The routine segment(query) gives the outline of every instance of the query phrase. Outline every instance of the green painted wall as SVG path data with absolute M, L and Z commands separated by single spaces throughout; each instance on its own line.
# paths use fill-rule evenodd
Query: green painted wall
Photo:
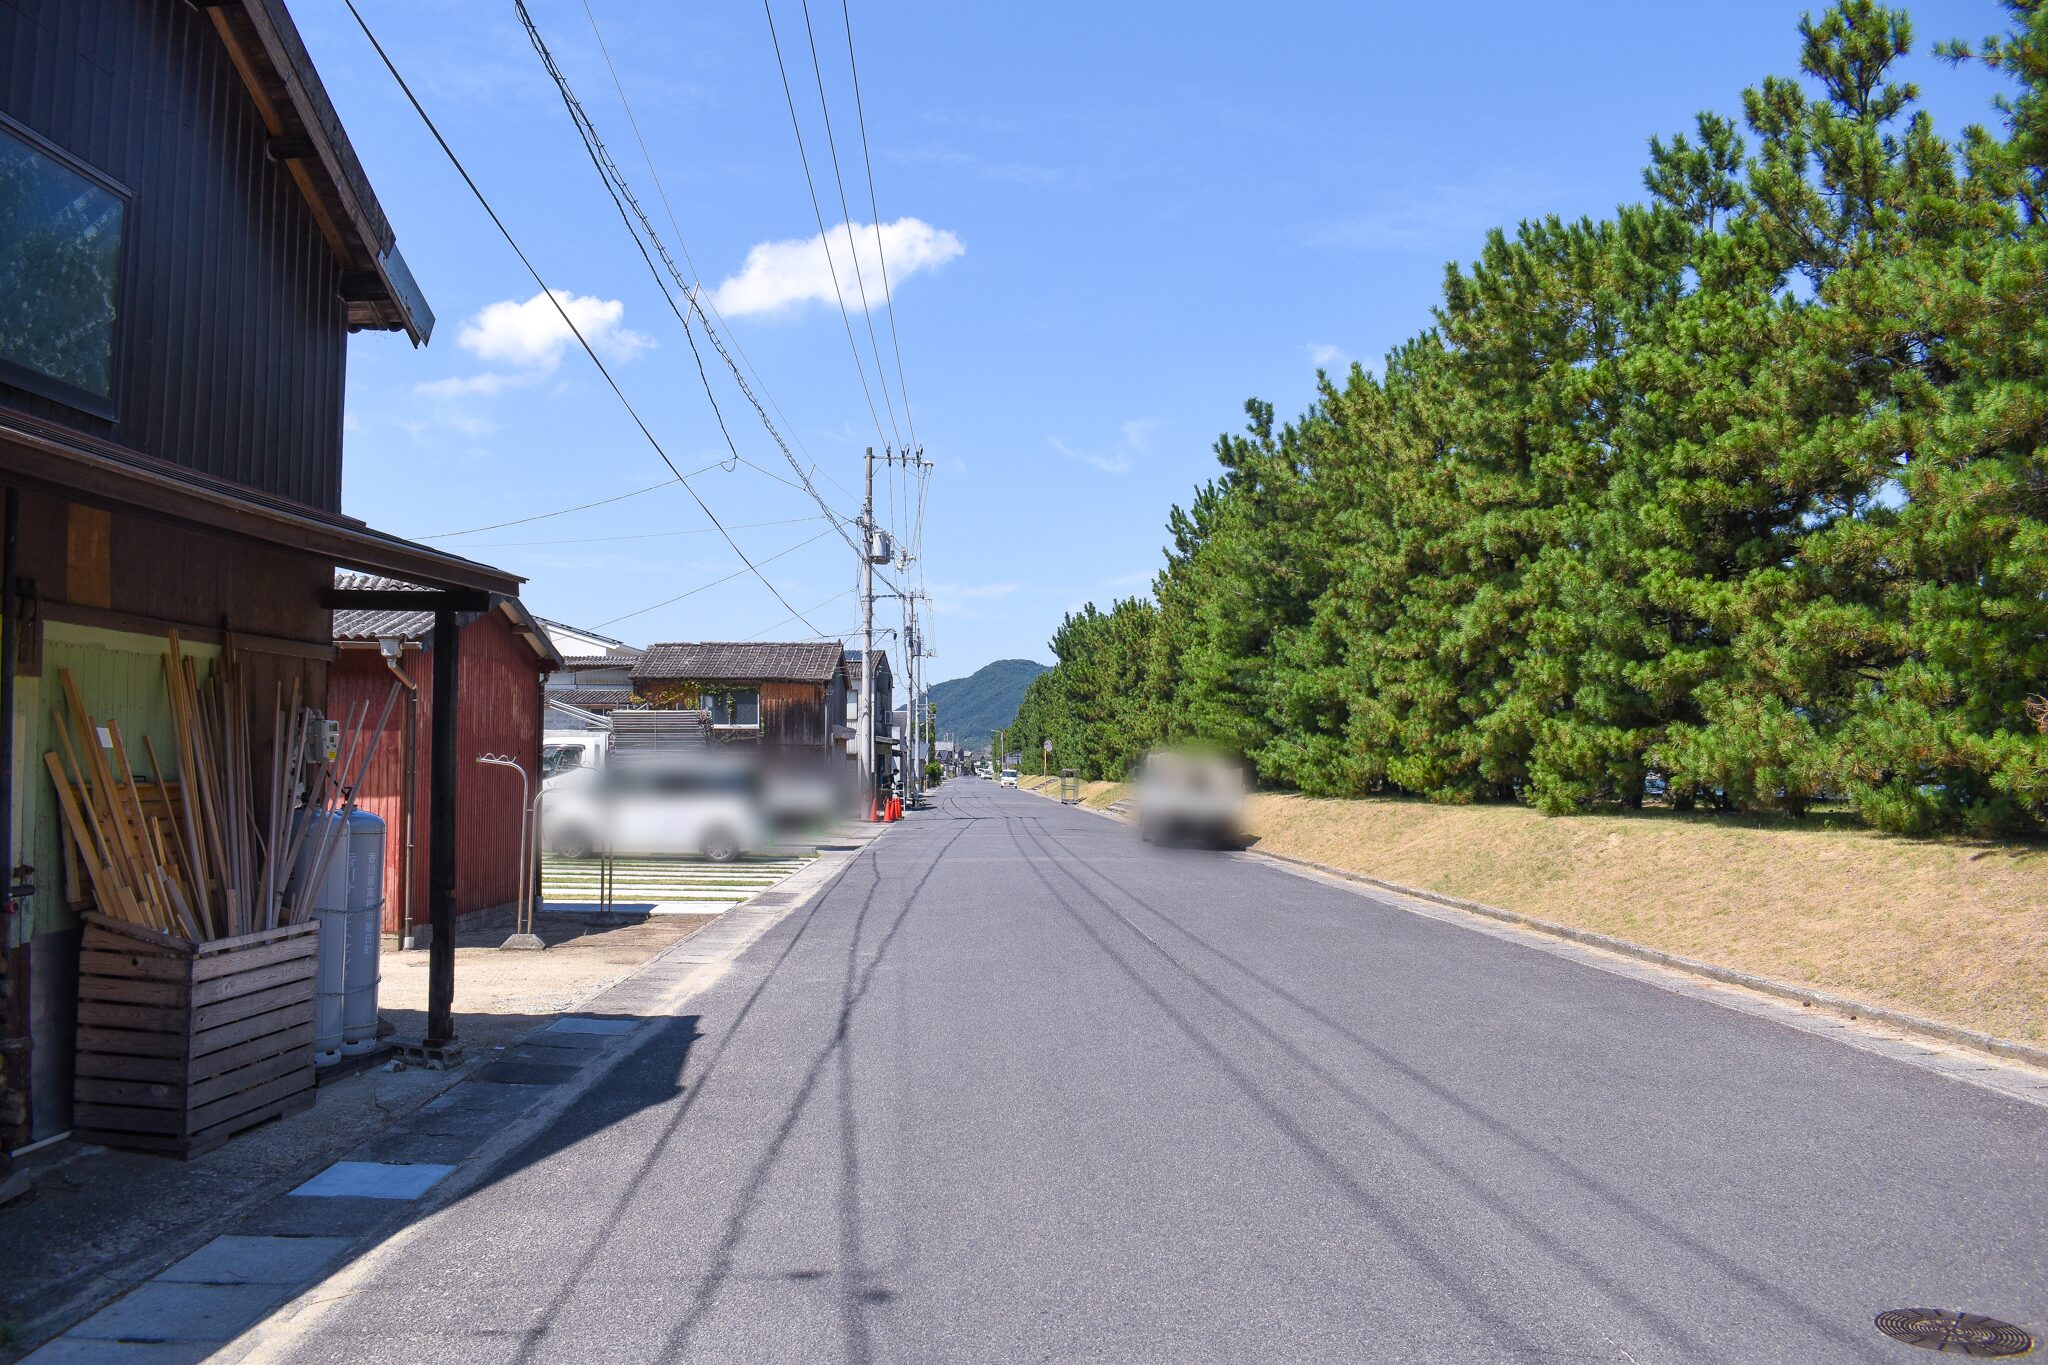
M 58 748 L 53 711 L 64 711 L 60 671 L 69 669 L 96 724 L 117 721 L 139 776 L 152 777 L 143 741 L 148 736 L 168 765 L 175 765 L 172 722 L 162 672 L 166 638 L 51 622 L 44 626 L 43 676 L 17 678 L 17 858 L 34 866 L 37 890 L 31 914 L 20 918 L 15 929 L 17 941 L 72 926 L 77 921 L 63 894 L 60 813 L 43 755 Z M 219 647 L 188 642 L 182 644 L 185 654 L 203 665 L 219 656 Z

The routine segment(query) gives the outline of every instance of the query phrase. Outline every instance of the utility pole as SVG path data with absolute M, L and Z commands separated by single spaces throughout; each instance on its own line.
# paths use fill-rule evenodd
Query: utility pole
M 857 771 L 861 793 L 870 797 L 871 807 L 876 798 L 874 762 L 874 688 L 873 569 L 879 533 L 873 519 L 874 451 L 868 446 L 865 461 L 865 490 L 861 521 L 862 543 L 859 587 L 862 610 L 862 663 L 861 667 Z

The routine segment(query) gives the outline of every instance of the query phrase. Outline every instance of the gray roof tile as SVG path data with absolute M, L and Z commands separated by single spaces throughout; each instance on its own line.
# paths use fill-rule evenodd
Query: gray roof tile
M 632 667 L 633 680 L 690 681 L 793 681 L 825 683 L 840 665 L 841 647 L 835 642 L 776 643 L 772 642 L 707 642 L 699 643 L 655 643 Z

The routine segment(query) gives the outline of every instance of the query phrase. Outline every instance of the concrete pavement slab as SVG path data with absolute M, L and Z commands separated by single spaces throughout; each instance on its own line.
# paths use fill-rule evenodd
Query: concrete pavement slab
M 371 1198 L 320 1198 L 302 1199 L 286 1197 L 265 1201 L 227 1226 L 229 1232 L 242 1235 L 297 1237 L 333 1236 L 353 1239 L 391 1216 L 391 1201 Z
M 550 1034 L 618 1034 L 628 1032 L 637 1027 L 640 1021 L 635 1019 L 588 1016 L 565 1016 L 554 1021 L 544 1032 Z
M 289 1193 L 294 1197 L 311 1198 L 349 1197 L 382 1200 L 414 1200 L 455 1169 L 453 1165 L 434 1163 L 407 1164 L 354 1161 L 339 1161 Z
M 479 1081 L 525 1087 L 558 1085 L 575 1077 L 581 1068 L 577 1066 L 515 1060 L 502 1060 L 488 1063 L 476 1073 Z
M 294 1284 L 315 1274 L 332 1262 L 350 1245 L 347 1238 L 223 1235 L 154 1277 L 159 1282 L 189 1282 L 215 1284 Z
M 229 1340 L 289 1296 L 290 1286 L 274 1284 L 226 1284 L 176 1283 L 157 1280 L 147 1283 L 64 1334 L 76 1340 L 151 1342 L 204 1342 Z

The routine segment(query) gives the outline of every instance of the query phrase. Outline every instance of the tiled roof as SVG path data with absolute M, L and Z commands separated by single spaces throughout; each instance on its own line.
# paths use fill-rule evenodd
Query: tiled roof
M 602 655 L 565 655 L 563 659 L 563 667 L 569 669 L 629 668 L 635 661 L 629 657 Z
M 431 633 L 434 617 L 433 611 L 410 611 L 349 609 L 333 611 L 333 638 L 337 640 L 370 641 L 391 637 L 412 641 L 422 640 Z M 432 590 L 398 579 L 361 573 L 337 572 L 334 586 L 346 590 L 412 590 L 427 592 Z
M 845 649 L 842 669 L 851 683 L 858 685 L 863 675 L 863 651 L 855 649 Z M 878 673 L 892 677 L 887 651 L 877 651 L 879 661 Z
M 779 643 L 765 642 L 654 643 L 632 667 L 633 680 L 688 681 L 794 681 L 823 683 L 829 680 L 839 665 L 842 648 L 835 642 Z
M 546 692 L 546 699 L 551 702 L 557 701 L 588 710 L 602 711 L 627 704 L 631 700 L 632 691 L 629 687 L 602 687 L 551 689 Z
M 350 609 L 332 611 L 332 638 L 337 641 L 368 642 L 394 637 L 407 641 L 426 641 L 432 634 L 435 614 L 432 610 Z M 503 611 L 512 619 L 512 628 L 522 636 L 538 656 L 544 669 L 554 667 L 560 656 L 521 601 L 515 596 L 492 594 L 493 610 Z M 336 571 L 335 588 L 345 590 L 403 591 L 429 593 L 435 590 L 400 579 L 371 574 Z M 464 629 L 483 613 L 459 612 L 456 618 Z

